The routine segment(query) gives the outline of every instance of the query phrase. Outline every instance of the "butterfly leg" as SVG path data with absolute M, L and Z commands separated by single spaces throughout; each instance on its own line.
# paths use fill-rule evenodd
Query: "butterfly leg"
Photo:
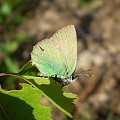
M 56 84 L 57 82 L 57 76 L 56 74 L 54 78 L 55 82 Z

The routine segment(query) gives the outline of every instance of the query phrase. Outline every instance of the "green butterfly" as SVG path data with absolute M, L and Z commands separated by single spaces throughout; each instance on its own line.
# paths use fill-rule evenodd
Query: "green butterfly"
M 64 86 L 65 85 L 69 84 L 70 82 L 74 81 L 74 78 L 73 73 L 75 69 L 76 65 L 77 57 L 77 38 L 76 31 L 74 25 L 69 25 L 65 27 L 64 27 L 56 32 L 49 40 L 48 38 L 43 40 L 39 42 L 34 46 L 32 51 L 31 54 L 31 60 L 33 65 L 35 65 L 42 74 L 40 75 L 43 76 L 51 77 L 53 78 Z

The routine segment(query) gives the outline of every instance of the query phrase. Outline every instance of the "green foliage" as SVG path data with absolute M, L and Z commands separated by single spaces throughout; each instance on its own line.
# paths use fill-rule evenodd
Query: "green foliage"
M 39 104 L 39 99 L 42 95 L 42 92 L 31 86 L 26 84 L 26 86 L 24 83 L 22 90 L 16 91 L 18 90 L 14 90 L 7 92 L 9 91 L 0 90 L 0 115 L 2 120 L 50 120 L 51 118 L 50 112 L 50 108 L 46 107 L 43 106 Z
M 3 16 L 7 16 L 10 15 L 10 14 L 12 10 L 10 5 L 6 3 L 3 3 L 1 6 L 1 13 Z M 2 21 L 2 18 L 1 19 Z
M 84 7 L 86 5 L 96 0 L 80 0 L 80 6 Z
M 0 22 L 2 23 L 6 21 L 8 21 L 6 20 L 10 18 L 8 17 L 12 17 L 11 22 L 12 20 L 12 23 L 16 22 L 17 25 L 20 21 L 19 19 L 18 21 L 18 16 L 20 20 L 21 18 L 21 12 L 19 11 L 19 7 L 23 5 L 21 4 L 23 4 L 27 1 L 25 0 L 24 1 L 18 0 L 5 0 L 7 1 L 2 1 L 0 4 Z
M 77 96 L 71 93 L 67 93 L 63 92 L 60 85 L 56 83 L 55 82 L 55 81 L 49 78 L 47 78 L 39 77 L 38 74 L 39 73 L 37 69 L 34 66 L 33 67 L 29 61 L 20 71 L 19 73 L 1 73 L 0 76 L 4 76 L 8 75 L 11 76 L 15 76 L 23 79 L 29 83 L 29 85 L 24 85 L 23 89 L 19 91 L 13 90 L 15 91 L 5 92 L 6 91 L 2 92 L 5 93 L 7 95 L 12 95 L 12 97 L 18 97 L 18 98 L 23 100 L 24 102 L 25 103 L 29 105 L 25 110 L 25 111 L 29 111 L 36 119 L 36 120 L 40 120 L 41 119 L 37 117 L 42 117 L 46 120 L 51 118 L 50 117 L 49 112 L 51 111 L 43 110 L 40 106 L 40 108 L 33 106 L 32 106 L 33 104 L 34 103 L 33 99 L 38 101 L 38 96 L 41 97 L 42 95 L 44 96 L 55 106 L 62 111 L 71 118 L 72 118 L 72 116 L 71 112 L 74 107 L 73 101 L 76 97 Z M 17 102 L 10 103 L 12 107 L 12 103 L 13 105 L 14 103 L 15 107 L 14 109 L 18 109 L 17 110 L 13 110 L 11 111 L 16 111 L 18 110 L 20 106 L 15 105 L 16 104 L 18 103 L 19 105 L 19 101 Z M 35 114 L 36 113 L 35 115 L 34 112 L 33 113 L 29 107 L 30 106 L 34 109 L 32 110 L 33 112 L 35 108 L 36 110 Z M 22 114 L 21 109 L 23 108 L 20 108 L 20 113 L 17 114 L 21 114 Z M 4 115 L 3 111 L 1 108 L 2 114 L 3 115 Z M 25 92 L 25 97 L 24 94 L 22 92 Z M 39 112 L 44 112 L 42 113 L 38 113 Z M 36 96 L 35 94 L 37 94 L 37 98 Z M 27 113 L 25 116 L 28 115 Z M 48 114 L 48 116 L 45 115 Z M 8 112 L 10 115 L 9 111 Z M 38 94 L 39 92 L 39 96 Z M 25 113 L 24 111 L 23 113 Z M 21 116 L 23 115 L 19 115 Z M 36 101 L 35 102 L 36 104 Z M 45 117 L 47 118 L 44 118 Z
M 15 72 L 19 71 L 18 63 L 13 59 L 9 57 L 6 56 L 4 59 L 4 61 L 2 63 L 1 67 L 1 71 L 6 71 L 7 69 L 7 72 Z M 6 69 L 5 67 L 6 65 Z
M 70 117 L 72 117 L 71 113 L 70 113 L 74 106 L 73 101 L 73 100 L 75 97 L 75 95 L 73 99 L 73 94 L 71 93 L 72 94 L 66 97 L 64 95 L 60 85 L 57 85 L 52 79 L 44 78 L 37 76 L 39 77 L 29 76 L 32 74 L 34 73 L 35 75 L 35 71 L 31 71 L 29 74 L 31 74 L 28 76 L 29 75 L 25 76 L 27 75 L 23 75 L 26 74 L 27 69 L 30 70 L 32 67 L 31 63 L 29 62 L 28 61 L 27 66 L 26 64 L 24 68 L 21 68 L 23 69 L 19 72 L 22 73 L 21 75 L 27 79 L 30 84 L 32 83 L 32 85 L 33 85 L 43 92 L 43 95 L 57 107 Z M 25 72 L 21 72 L 25 70 L 26 70 Z M 35 69 L 34 66 L 33 69 Z M 27 73 L 28 75 L 28 71 Z
M 18 32 L 16 31 L 16 27 L 21 24 L 23 18 L 26 11 L 25 11 L 19 8 L 22 8 L 26 3 L 27 5 L 27 0 L 22 1 L 20 0 L 4 0 L 0 2 L 0 29 L 2 30 L 0 38 L 0 64 L 1 70 L 0 68 L 1 73 L 3 71 L 9 72 L 18 71 L 19 69 L 18 64 L 13 57 L 11 57 L 12 54 L 17 51 L 21 43 L 25 42 L 29 40 L 30 40 L 28 36 L 23 33 Z M 16 64 L 13 64 L 14 63 Z M 14 67 L 11 67 L 12 66 Z

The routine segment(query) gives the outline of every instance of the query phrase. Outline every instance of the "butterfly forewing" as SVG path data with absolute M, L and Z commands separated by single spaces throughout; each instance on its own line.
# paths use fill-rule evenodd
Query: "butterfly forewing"
M 77 38 L 75 29 L 73 25 L 69 25 L 69 26 L 63 28 L 57 32 L 52 36 L 52 40 L 53 38 L 57 46 L 58 44 L 59 48 L 59 49 L 62 54 L 63 58 L 64 56 L 65 62 L 64 60 L 67 69 L 66 73 L 67 73 L 69 77 L 74 71 L 76 66 L 77 56 Z

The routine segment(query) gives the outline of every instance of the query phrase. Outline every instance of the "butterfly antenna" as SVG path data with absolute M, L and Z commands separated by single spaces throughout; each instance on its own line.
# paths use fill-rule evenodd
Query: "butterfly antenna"
M 87 74 L 83 73 L 85 74 L 79 73 L 81 74 L 76 74 L 74 75 L 78 77 L 81 76 L 85 76 L 90 77 L 94 77 L 94 75 L 89 74 Z
M 95 75 L 88 74 L 84 72 L 91 71 L 92 69 L 91 68 L 86 70 L 80 71 L 80 73 L 78 74 L 76 74 L 74 75 L 78 77 L 81 76 L 93 77 Z
M 93 69 L 86 69 L 88 70 L 79 71 L 82 73 L 87 71 L 91 71 Z

